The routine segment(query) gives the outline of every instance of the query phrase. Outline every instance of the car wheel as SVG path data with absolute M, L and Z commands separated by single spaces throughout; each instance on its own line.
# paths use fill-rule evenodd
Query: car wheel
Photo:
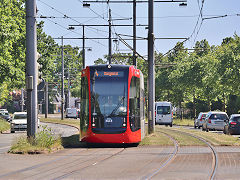
M 11 133 L 15 133 L 15 131 L 11 131 Z
M 196 126 L 194 122 L 194 127 L 196 130 Z
M 170 124 L 170 127 L 172 127 L 172 124 Z
M 205 131 L 204 127 L 202 125 L 202 131 Z
M 200 129 L 200 126 L 198 126 L 198 129 Z
M 206 132 L 209 132 L 209 130 L 210 129 L 206 128 Z

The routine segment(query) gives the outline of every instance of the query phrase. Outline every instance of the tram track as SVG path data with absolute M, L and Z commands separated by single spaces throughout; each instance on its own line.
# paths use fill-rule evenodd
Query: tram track
M 174 149 L 173 150 L 170 154 L 170 155 L 165 162 L 163 162 L 159 168 L 154 170 L 153 172 L 142 178 L 143 179 L 150 179 L 156 175 L 172 161 L 176 156 L 178 152 L 179 146 L 179 145 L 176 139 L 175 139 L 171 136 L 166 133 L 162 132 L 161 133 L 168 137 L 172 141 L 174 145 Z
M 80 152 L 88 150 L 86 149 L 79 151 L 72 154 L 68 154 L 52 160 L 44 162 L 45 163 L 41 163 L 33 166 L 29 166 L 29 167 L 14 171 L 4 174 L 0 174 L 0 178 L 4 178 L 10 176 L 21 173 L 28 171 L 34 170 L 35 169 L 40 168 L 44 166 L 53 164 L 59 161 L 61 161 L 76 155 Z
M 210 173 L 209 174 L 209 179 L 212 180 L 213 180 L 216 174 L 218 163 L 218 156 L 216 151 L 213 145 L 212 145 L 207 141 L 204 139 L 200 137 L 187 132 L 177 131 L 179 130 L 167 129 L 173 132 L 176 132 L 184 134 L 192 137 L 197 139 L 201 141 L 208 146 L 211 150 L 213 159 L 212 160 L 212 169 Z M 149 179 L 155 176 L 159 173 L 162 168 L 160 169 L 159 167 L 159 170 L 158 170 L 151 175 L 153 176 L 149 176 L 151 177 L 146 179 Z M 167 134 L 167 133 L 161 131 L 157 131 L 159 132 Z M 173 139 L 175 138 L 169 135 L 167 136 L 171 137 Z M 177 155 L 178 154 L 174 155 L 177 156 Z M 175 140 L 176 142 L 176 139 Z
M 81 171 L 89 167 L 90 167 L 94 166 L 111 158 L 119 154 L 124 151 L 125 148 L 122 148 L 116 152 L 110 155 L 104 152 L 103 154 L 96 148 L 93 153 L 88 154 L 84 155 L 83 154 L 79 155 L 79 153 L 88 152 L 86 151 L 90 149 L 86 149 L 79 151 L 78 151 L 72 154 L 68 154 L 52 160 L 51 161 L 47 161 L 43 163 L 32 166 L 15 171 L 0 175 L 0 179 L 15 179 L 16 177 L 22 179 L 65 179 L 77 172 Z M 110 151 L 115 150 L 115 148 L 111 148 Z M 87 158 L 83 160 L 83 156 L 87 157 Z M 64 172 L 62 173 L 58 174 L 60 173 L 58 172 Z M 100 153 L 100 156 L 97 154 Z M 79 157 L 77 158 L 74 157 Z M 74 158 L 72 159 L 69 158 Z
M 78 168 L 70 172 L 64 174 L 60 176 L 54 178 L 55 180 L 59 180 L 67 178 L 75 173 L 79 172 L 86 169 L 87 168 L 94 166 L 105 161 L 118 155 L 124 151 L 125 149 L 126 148 L 121 148 L 120 151 L 117 152 L 109 156 L 104 158 L 100 158 L 99 160 L 95 160 L 93 163 L 89 163 L 86 165 L 80 168 Z

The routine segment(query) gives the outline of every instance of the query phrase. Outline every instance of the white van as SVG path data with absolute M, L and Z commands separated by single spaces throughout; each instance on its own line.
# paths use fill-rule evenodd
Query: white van
M 171 102 L 155 102 L 155 124 L 164 125 L 170 125 L 171 128 L 172 126 L 173 119 L 172 106 Z
M 78 112 L 77 114 L 77 109 L 75 108 L 67 108 L 66 111 L 66 118 L 77 118 Z

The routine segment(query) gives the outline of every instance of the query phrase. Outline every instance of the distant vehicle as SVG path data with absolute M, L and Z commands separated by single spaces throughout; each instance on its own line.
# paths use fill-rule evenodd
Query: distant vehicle
M 227 114 L 225 112 L 215 111 L 217 112 L 212 111 L 210 112 L 208 112 L 203 123 L 202 128 L 203 131 L 207 131 L 208 132 L 210 130 L 222 130 L 224 129 L 225 121 L 229 119 Z
M 230 117 L 230 119 L 225 121 L 225 124 L 223 132 L 225 134 L 236 135 L 240 135 L 240 114 L 232 114 Z
M 78 117 L 78 113 L 77 108 L 67 108 L 66 111 L 66 118 L 77 118 Z
M 196 128 L 200 129 L 201 126 L 202 128 L 202 125 L 206 116 L 207 113 L 203 112 L 200 112 L 197 118 L 195 119 L 194 124 L 194 128 Z
M 11 121 L 11 117 L 8 112 L 9 111 L 0 111 L 0 117 L 1 117 L 7 121 L 10 122 Z
M 13 118 L 11 122 L 11 133 L 15 133 L 15 131 L 26 131 L 27 129 L 27 112 L 16 112 L 13 114 Z
M 13 117 L 11 123 L 11 133 L 15 133 L 15 131 L 26 131 L 27 129 L 27 112 L 15 112 L 13 115 Z M 40 123 L 39 118 L 37 118 L 38 128 Z
M 0 112 L 5 111 L 7 111 L 7 109 L 0 109 Z
M 172 106 L 171 102 L 155 102 L 155 124 L 164 125 L 170 125 L 170 127 L 172 127 L 173 117 Z

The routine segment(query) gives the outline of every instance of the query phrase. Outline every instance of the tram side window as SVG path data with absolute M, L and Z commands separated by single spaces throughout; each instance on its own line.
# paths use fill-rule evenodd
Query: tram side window
M 129 105 L 129 113 L 130 127 L 133 132 L 139 130 L 140 128 L 140 79 L 136 77 L 132 77 L 130 87 Z
M 80 126 L 81 130 L 86 130 L 88 128 L 89 120 L 89 101 L 88 86 L 88 82 L 86 77 L 82 77 L 81 88 L 81 115 Z

